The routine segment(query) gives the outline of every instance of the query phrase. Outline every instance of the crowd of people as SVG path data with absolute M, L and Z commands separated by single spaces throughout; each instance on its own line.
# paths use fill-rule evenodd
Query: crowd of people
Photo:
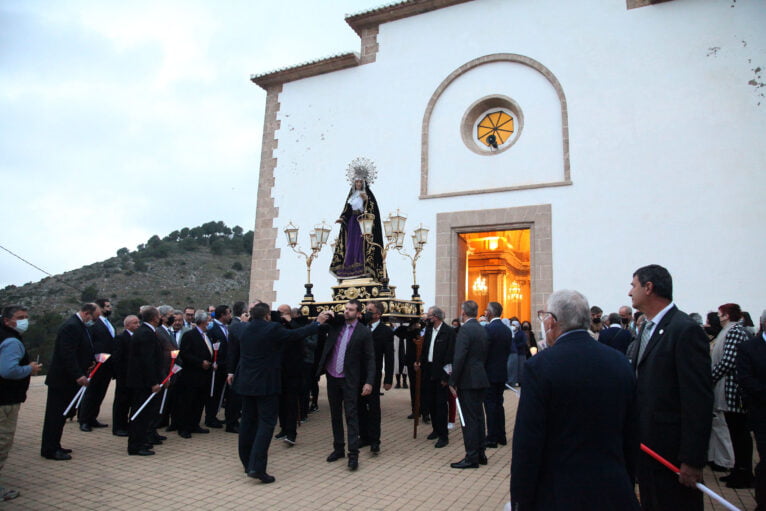
M 529 321 L 503 317 L 503 304 L 490 301 L 481 315 L 476 301 L 461 303 L 461 317 L 447 323 L 443 308 L 431 305 L 422 317 L 397 325 L 386 325 L 382 302 L 349 300 L 337 314 L 327 309 L 311 320 L 286 304 L 273 311 L 269 304 L 239 302 L 202 309 L 147 305 L 124 319 L 120 333 L 109 320 L 112 305 L 107 298 L 84 304 L 59 329 L 45 382 L 48 388 L 40 454 L 48 460 L 66 461 L 74 454 L 60 443 L 66 419 L 76 417 L 82 433 L 109 426 L 98 419 L 110 381 L 115 380 L 111 433 L 127 439 L 127 455 L 151 457 L 173 431 L 186 440 L 218 428 L 238 436 L 238 455 L 246 475 L 269 484 L 276 479 L 267 472 L 269 446 L 274 439 L 296 445 L 299 425 L 318 409 L 319 377 L 325 376 L 333 443 L 327 463 L 346 458 L 349 471 L 358 470 L 360 449 L 368 447 L 374 455 L 381 451 L 381 395 L 393 387 L 410 389 L 411 419 L 430 425 L 435 448 L 445 447 L 459 418 L 466 455 L 450 467 L 471 470 L 487 464 L 486 450 L 506 446 L 512 432 L 511 503 L 517 509 L 639 509 L 634 486 L 638 481 L 642 509 L 702 509 L 702 496 L 695 488 L 705 464 L 730 473 L 721 478 L 732 488 L 755 488 L 759 507 L 765 504 L 763 463 L 752 470 L 752 429 L 761 457 L 766 453 L 766 310 L 761 317 L 758 335 L 737 304 L 725 303 L 703 323 L 700 315 L 686 315 L 673 304 L 671 275 L 661 266 L 652 265 L 636 270 L 629 294 L 633 302 L 608 315 L 575 290 L 552 293 L 537 318 L 542 328 L 538 340 Z M 9 453 L 20 405 L 25 401 L 30 376 L 40 372 L 41 364 L 30 360 L 22 344 L 30 312 L 21 305 L 4 307 L 0 329 L 0 468 Z M 514 430 L 507 433 L 504 400 L 506 390 L 520 395 Z M 677 476 L 639 449 L 642 443 L 681 468 Z M 16 498 L 18 491 L 2 489 L 2 499 Z

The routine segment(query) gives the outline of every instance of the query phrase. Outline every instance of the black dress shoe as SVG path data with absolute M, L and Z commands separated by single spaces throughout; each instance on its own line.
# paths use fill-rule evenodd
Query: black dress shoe
M 414 414 L 409 414 L 407 417 L 407 419 L 414 419 Z
M 435 432 L 431 432 L 427 437 L 428 440 L 432 440 L 437 439 L 439 435 Z
M 192 435 L 189 432 L 180 430 L 179 429 L 178 434 L 179 436 L 183 438 L 187 439 L 191 438 Z
M 499 443 L 491 441 L 487 441 L 484 443 L 484 447 L 487 448 L 497 448 Z
M 210 421 L 205 421 L 205 426 L 212 428 L 219 429 L 223 427 L 223 423 L 217 420 L 213 421 L 212 420 Z
M 360 440 L 358 446 L 360 449 L 371 445 L 369 441 L 365 440 Z
M 726 472 L 730 470 L 725 467 L 719 465 L 711 461 L 711 462 L 708 463 L 712 471 L 717 472 Z
M 92 427 L 88 424 L 84 423 L 82 423 L 79 425 L 79 429 L 84 432 L 90 432 L 92 431 Z
M 199 426 L 192 430 L 192 433 L 203 434 L 207 434 L 210 432 L 209 429 L 203 428 Z
M 434 446 L 436 448 L 442 448 L 448 445 L 449 441 L 448 438 L 440 438 L 436 443 Z
M 117 430 L 113 432 L 114 437 L 115 436 L 121 437 L 125 437 L 129 436 L 129 435 L 128 431 L 124 430 Z
M 370 452 L 376 454 L 378 454 L 380 451 L 380 443 L 376 443 L 378 442 L 371 444 L 370 448 Z
M 286 437 L 288 435 L 283 431 L 281 431 L 273 437 L 276 439 L 282 439 Z
M 154 455 L 156 453 L 152 450 L 148 449 L 141 449 L 137 451 L 129 451 L 128 453 L 129 455 L 146 456 Z
M 479 464 L 482 465 L 486 465 L 488 464 L 488 460 L 485 454 L 480 454 L 479 457 Z
M 507 440 L 504 436 L 504 438 L 498 440 L 497 442 L 499 445 L 506 446 L 507 444 Z
M 47 459 L 55 460 L 60 461 L 68 460 L 72 459 L 71 455 L 64 451 L 60 449 L 50 454 L 44 454 L 43 457 Z
M 165 430 L 166 432 L 170 432 L 175 431 L 177 430 L 177 426 L 173 424 L 171 425 L 169 425 Z
M 72 449 L 62 448 L 59 449 L 59 450 L 67 454 L 68 454 L 72 453 Z
M 266 484 L 275 482 L 275 478 L 272 476 L 264 472 L 248 471 L 247 473 L 248 477 L 259 479 L 262 483 Z
M 95 421 L 91 421 L 89 425 L 93 428 L 103 428 L 108 427 L 108 424 L 102 423 L 97 420 L 93 420 Z
M 329 462 L 333 462 L 345 457 L 345 452 L 341 451 L 334 451 L 327 457 L 326 461 Z
M 239 427 L 235 425 L 231 425 L 233 426 L 227 426 L 225 430 L 226 432 L 233 433 L 239 433 Z
M 464 459 L 458 462 L 450 464 L 451 468 L 459 469 L 478 468 L 480 464 L 473 462 L 468 462 L 468 461 Z
M 149 444 L 150 447 L 158 445 L 163 445 L 163 441 L 155 439 L 152 439 Z
M 354 471 L 358 469 L 358 455 L 356 454 L 349 454 L 348 465 L 349 470 Z
M 153 440 L 157 440 L 162 441 L 167 440 L 167 436 L 156 434 L 152 436 Z

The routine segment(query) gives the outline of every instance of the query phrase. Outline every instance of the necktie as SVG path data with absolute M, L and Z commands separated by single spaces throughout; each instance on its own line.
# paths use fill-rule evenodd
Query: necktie
M 654 324 L 651 320 L 647 320 L 644 326 L 641 337 L 638 358 L 638 362 L 640 363 L 647 345 L 651 335 L 651 330 L 652 332 Z
M 336 374 L 343 374 L 345 355 L 347 346 L 351 331 L 351 326 L 347 325 L 341 337 L 341 343 L 339 347 L 338 355 L 336 361 L 336 366 L 335 368 Z

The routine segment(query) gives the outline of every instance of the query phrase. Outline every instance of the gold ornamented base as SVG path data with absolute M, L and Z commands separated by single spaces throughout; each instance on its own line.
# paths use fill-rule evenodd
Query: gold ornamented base
M 364 303 L 372 301 L 379 301 L 383 306 L 384 311 L 383 318 L 388 321 L 408 321 L 413 318 L 417 318 L 421 316 L 423 309 L 423 303 L 420 299 L 410 300 L 400 300 L 395 297 L 395 286 L 389 286 L 387 291 L 384 291 L 384 285 L 369 278 L 343 280 L 339 285 L 332 287 L 332 302 L 318 302 L 304 299 L 301 303 L 301 314 L 313 319 L 320 313 L 326 310 L 330 310 L 342 314 L 346 303 L 350 300 L 357 299 Z

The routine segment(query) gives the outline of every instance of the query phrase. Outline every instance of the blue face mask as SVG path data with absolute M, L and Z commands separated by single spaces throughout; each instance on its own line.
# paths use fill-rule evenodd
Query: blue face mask
M 15 330 L 21 333 L 25 332 L 28 328 L 29 324 L 29 320 L 27 319 L 18 319 L 20 320 L 16 320 L 16 325 Z
M 488 322 L 486 321 L 480 321 L 480 323 L 483 327 L 484 326 L 488 325 Z
M 89 320 L 85 322 L 86 327 L 91 327 L 96 323 L 93 320 Z
M 207 325 L 206 330 L 210 330 L 212 329 L 214 325 L 213 321 L 209 321 Z

